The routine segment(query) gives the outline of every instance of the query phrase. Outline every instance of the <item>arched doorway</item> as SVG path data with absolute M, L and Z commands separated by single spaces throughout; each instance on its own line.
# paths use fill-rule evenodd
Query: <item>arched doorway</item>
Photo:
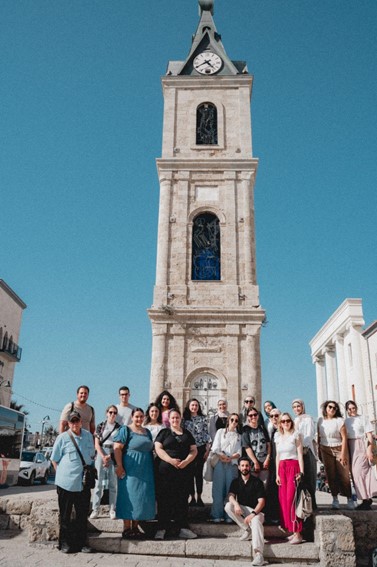
M 226 396 L 222 385 L 221 380 L 214 375 L 208 372 L 203 372 L 192 379 L 190 387 L 190 396 L 198 399 L 201 405 L 203 411 L 206 415 L 211 416 L 216 412 L 218 399 Z

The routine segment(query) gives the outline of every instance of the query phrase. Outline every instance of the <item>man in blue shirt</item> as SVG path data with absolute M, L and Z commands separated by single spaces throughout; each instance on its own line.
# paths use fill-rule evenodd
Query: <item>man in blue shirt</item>
M 89 510 L 91 493 L 89 487 L 83 485 L 83 464 L 71 437 L 73 436 L 82 454 L 85 464 L 93 464 L 95 450 L 92 433 L 82 428 L 81 415 L 76 411 L 72 411 L 68 418 L 69 430 L 59 435 L 56 440 L 52 451 L 51 460 L 56 472 L 55 483 L 57 487 L 60 525 L 59 536 L 59 549 L 64 553 L 75 553 L 79 551 L 86 553 L 92 552 L 91 548 L 87 546 L 87 519 Z M 76 520 L 71 520 L 72 508 L 75 508 Z

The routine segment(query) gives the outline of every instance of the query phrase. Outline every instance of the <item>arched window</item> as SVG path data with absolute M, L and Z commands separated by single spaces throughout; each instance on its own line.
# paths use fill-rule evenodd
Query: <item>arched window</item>
M 199 215 L 195 218 L 193 223 L 192 244 L 192 280 L 220 280 L 221 276 L 220 253 L 220 227 L 219 220 L 216 215 L 207 212 Z
M 196 123 L 196 145 L 214 145 L 218 144 L 218 135 L 217 112 L 216 106 L 208 102 L 202 104 L 197 108 Z

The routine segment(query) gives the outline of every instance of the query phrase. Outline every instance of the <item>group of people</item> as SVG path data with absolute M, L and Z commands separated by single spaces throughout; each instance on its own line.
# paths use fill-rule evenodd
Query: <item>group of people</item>
M 357 495 L 362 502 L 357 509 L 370 509 L 372 495 L 377 494 L 377 482 L 370 468 L 374 440 L 371 426 L 357 411 L 357 403 L 350 401 L 346 403 L 347 419 L 343 421 L 338 402 L 326 401 L 316 430 L 313 418 L 306 413 L 304 401 L 296 398 L 291 404 L 295 419 L 287 412 L 281 412 L 271 400 L 264 403 L 265 419 L 255 405 L 255 397 L 246 395 L 241 413 L 229 413 L 226 399 L 219 399 L 216 413 L 207 419 L 198 400 L 193 398 L 188 401 L 182 414 L 171 392 L 163 391 L 145 411 L 129 404 L 130 391 L 128 387 L 119 388 L 120 403 L 106 408 L 106 419 L 95 428 L 94 409 L 87 403 L 89 388 L 81 385 L 77 392 L 77 400 L 64 407 L 60 424 L 61 433 L 54 444 L 52 459 L 55 468 L 60 512 L 60 547 L 63 552 L 91 551 L 86 542 L 86 519 L 90 506 L 91 490 L 81 486 L 82 461 L 91 466 L 95 460 L 98 477 L 94 488 L 91 518 L 98 518 L 105 475 L 108 479 L 110 519 L 123 519 L 123 538 L 138 539 L 144 537 L 138 522 L 158 518 L 155 539 L 164 539 L 168 534 L 189 540 L 197 537 L 188 524 L 188 506 L 203 506 L 203 467 L 212 467 L 212 505 L 211 514 L 213 522 L 235 522 L 243 528 L 241 540 L 251 539 L 254 556 L 253 565 L 263 565 L 263 523 L 278 524 L 288 532 L 291 545 L 302 543 L 302 521 L 296 517 L 294 509 L 295 490 L 298 483 L 303 480 L 311 495 L 314 510 L 316 506 L 317 457 L 322 459 L 333 498 L 332 508 L 339 508 L 338 494 L 346 495 L 348 508 L 354 506 L 351 493 L 351 470 Z M 73 505 L 76 509 L 75 525 L 70 519 Z M 72 440 L 72 436 L 82 453 L 81 458 Z

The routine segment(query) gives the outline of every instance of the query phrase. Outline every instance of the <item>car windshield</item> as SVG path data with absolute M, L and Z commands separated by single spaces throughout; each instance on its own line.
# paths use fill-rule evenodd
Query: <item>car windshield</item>
M 35 455 L 35 453 L 33 452 L 27 451 L 23 451 L 22 454 L 21 459 L 22 461 L 33 462 Z

